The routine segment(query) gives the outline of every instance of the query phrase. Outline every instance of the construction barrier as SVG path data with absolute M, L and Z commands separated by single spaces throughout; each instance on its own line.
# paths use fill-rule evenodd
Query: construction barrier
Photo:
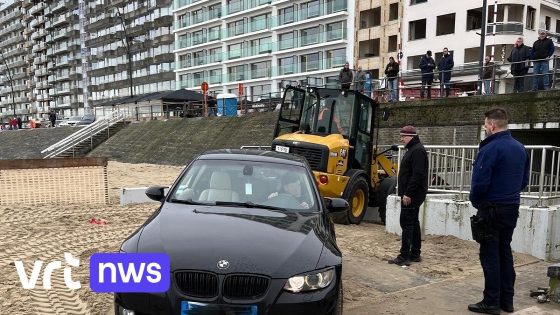
M 64 159 L 32 159 L 10 160 L 0 160 L 0 205 L 27 205 L 50 204 L 54 206 L 61 204 L 79 203 L 92 204 L 108 204 L 107 158 L 66 158 Z

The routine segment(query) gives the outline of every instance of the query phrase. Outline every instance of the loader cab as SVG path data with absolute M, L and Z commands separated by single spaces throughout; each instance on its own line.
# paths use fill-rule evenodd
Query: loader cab
M 337 89 L 309 87 L 305 89 L 289 86 L 285 90 L 274 136 L 276 138 L 282 135 L 292 133 L 301 133 L 324 137 L 334 134 L 338 134 L 348 141 L 348 169 L 362 169 L 369 174 L 371 166 L 375 111 L 378 104 L 370 98 L 356 91 L 345 91 Z

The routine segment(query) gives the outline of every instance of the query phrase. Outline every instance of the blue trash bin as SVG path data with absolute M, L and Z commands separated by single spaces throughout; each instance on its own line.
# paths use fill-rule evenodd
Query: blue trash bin
M 238 102 L 237 95 L 228 93 L 224 94 L 218 94 L 217 97 L 217 112 L 219 116 L 237 116 L 237 110 L 238 106 L 237 104 Z

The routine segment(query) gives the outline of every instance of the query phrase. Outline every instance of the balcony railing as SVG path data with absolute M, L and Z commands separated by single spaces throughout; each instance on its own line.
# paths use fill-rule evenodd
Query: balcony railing
M 321 17 L 331 14 L 339 12 L 347 11 L 347 0 L 335 0 L 321 3 L 317 6 L 299 10 L 293 12 L 287 13 L 272 17 L 272 27 L 277 27 L 303 21 L 314 18 Z
M 226 8 L 226 13 L 227 15 L 235 13 L 254 8 L 259 6 L 266 5 L 271 3 L 271 0 L 232 0 L 234 1 L 230 1 Z
M 191 26 L 197 24 L 205 22 L 208 22 L 212 20 L 219 19 L 222 15 L 221 10 L 213 10 L 211 11 L 207 11 L 197 15 L 189 15 L 185 18 L 181 20 L 175 21 L 175 28 L 177 29 Z
M 500 35 L 500 34 L 523 35 L 524 25 L 522 22 L 498 22 L 494 24 L 492 23 L 487 26 L 487 33 L 489 34 L 493 34 L 494 32 L 494 26 L 495 28 L 495 34 Z

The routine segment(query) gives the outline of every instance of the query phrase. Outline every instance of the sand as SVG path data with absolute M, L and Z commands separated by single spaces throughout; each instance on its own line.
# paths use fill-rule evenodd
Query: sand
M 121 188 L 156 185 L 171 185 L 183 167 L 109 162 L 108 172 L 111 204 L 105 206 L 83 205 L 77 204 L 10 207 L 0 208 L 0 314 L 107 314 L 112 304 L 112 294 L 96 294 L 89 290 L 89 257 L 92 253 L 117 251 L 121 242 L 145 221 L 148 216 L 157 208 L 157 204 L 143 204 L 122 207 L 118 205 L 118 195 Z M 423 277 L 434 280 L 465 276 L 472 273 L 480 273 L 477 244 L 447 236 L 427 236 L 423 244 L 423 261 L 432 263 L 413 264 L 408 269 Z M 386 233 L 383 226 L 374 224 L 362 224 L 358 226 L 336 225 L 337 241 L 346 260 L 373 259 L 386 260 L 395 257 L 400 245 L 400 237 Z M 35 290 L 25 290 L 21 288 L 14 264 L 15 259 L 23 261 L 27 271 L 31 270 L 33 262 L 38 259 L 46 261 L 60 260 L 65 267 L 64 252 L 68 252 L 80 259 L 80 268 L 73 268 L 73 279 L 81 281 L 82 289 L 72 291 L 65 288 L 61 271 L 53 273 L 53 290 L 44 290 L 39 282 Z M 345 285 L 345 303 L 363 303 L 373 296 L 380 295 L 379 291 L 369 286 L 349 281 Z M 517 265 L 537 260 L 527 255 L 515 255 Z M 95 225 L 88 222 L 92 217 L 108 220 L 108 225 Z M 344 277 L 350 277 L 357 271 L 350 268 Z

